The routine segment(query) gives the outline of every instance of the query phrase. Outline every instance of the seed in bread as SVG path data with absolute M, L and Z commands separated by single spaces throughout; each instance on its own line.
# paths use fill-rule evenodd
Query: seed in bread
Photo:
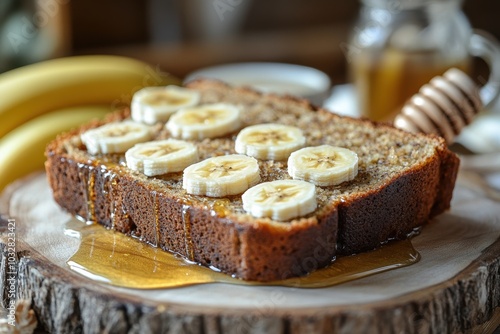
M 330 145 L 349 149 L 358 155 L 358 173 L 354 179 L 335 186 L 315 186 L 316 210 L 298 217 L 282 221 L 266 217 L 258 218 L 244 210 L 241 194 L 222 197 L 189 194 L 183 187 L 183 173 L 173 173 L 151 177 L 123 166 L 123 154 L 91 154 L 80 140 L 81 133 L 106 123 L 124 121 L 130 117 L 126 110 L 112 115 L 107 120 L 93 122 L 71 132 L 61 135 L 47 147 L 46 170 L 54 198 L 62 207 L 72 214 L 93 220 L 123 233 L 132 234 L 141 240 L 181 255 L 202 265 L 215 267 L 228 274 L 247 280 L 269 281 L 302 275 L 330 264 L 335 257 L 371 250 L 392 239 L 403 239 L 432 218 L 449 208 L 459 162 L 457 156 L 449 150 L 442 138 L 430 135 L 408 133 L 388 125 L 339 116 L 313 106 L 305 100 L 259 93 L 247 88 L 229 86 L 219 82 L 201 80 L 190 83 L 187 87 L 200 93 L 200 104 L 227 103 L 241 107 L 241 128 L 266 123 L 275 123 L 299 128 L 306 139 L 306 146 Z M 198 149 L 200 160 L 235 154 L 236 131 L 226 135 L 208 139 L 190 140 Z M 286 160 L 257 160 L 261 183 L 291 179 Z M 161 123 L 153 126 L 153 140 L 169 139 L 172 135 Z

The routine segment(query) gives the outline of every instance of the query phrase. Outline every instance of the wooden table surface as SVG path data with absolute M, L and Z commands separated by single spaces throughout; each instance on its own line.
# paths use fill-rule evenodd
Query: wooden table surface
M 321 27 L 292 31 L 252 34 L 221 41 L 189 42 L 181 44 L 161 45 L 163 46 L 138 45 L 104 48 L 88 49 L 80 52 L 84 54 L 112 54 L 133 57 L 158 66 L 163 70 L 182 78 L 192 71 L 203 67 L 234 62 L 260 61 L 269 62 L 282 62 L 314 67 L 328 74 L 334 84 L 344 82 L 346 78 L 346 65 L 347 61 L 344 53 L 348 36 L 348 26 L 327 25 Z

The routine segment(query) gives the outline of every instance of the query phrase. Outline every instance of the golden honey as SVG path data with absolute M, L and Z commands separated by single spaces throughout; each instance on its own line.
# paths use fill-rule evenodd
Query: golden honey
M 320 269 L 306 276 L 264 283 L 240 280 L 217 271 L 187 261 L 181 257 L 151 246 L 121 233 L 109 230 L 97 224 L 86 225 L 74 220 L 69 223 L 66 230 L 67 235 L 80 235 L 81 242 L 78 251 L 66 262 L 72 270 L 89 278 L 116 286 L 139 289 L 173 288 L 197 284 L 220 283 L 254 286 L 278 286 L 308 288 L 318 288 L 330 286 L 350 281 L 382 272 L 410 265 L 419 261 L 420 255 L 413 247 L 410 240 L 392 242 L 376 250 L 352 256 L 339 258 L 327 268 Z M 189 219 L 189 214 L 186 209 L 185 224 Z
M 369 52 L 361 52 L 354 60 L 351 65 L 351 74 L 356 85 L 361 113 L 372 120 L 381 121 L 392 121 L 395 115 L 399 113 L 408 99 L 418 92 L 421 86 L 427 83 L 434 77 L 442 74 L 450 68 L 455 67 L 468 73 L 470 69 L 469 58 L 451 59 L 435 59 L 439 58 L 434 51 L 416 51 L 410 52 L 391 47 L 386 49 L 375 56 Z

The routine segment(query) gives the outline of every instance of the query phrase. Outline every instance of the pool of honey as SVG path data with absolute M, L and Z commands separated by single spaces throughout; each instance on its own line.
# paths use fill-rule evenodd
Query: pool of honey
M 390 270 L 411 265 L 419 261 L 420 255 L 413 247 L 410 240 L 398 241 L 391 242 L 376 250 L 356 255 L 339 258 L 328 267 L 317 270 L 306 276 L 264 283 L 241 280 L 220 272 L 213 268 L 207 268 L 185 260 L 181 257 L 151 246 L 129 236 L 105 228 L 97 224 L 89 225 L 76 221 L 72 221 L 66 226 L 65 234 L 80 238 L 81 242 L 77 251 L 67 262 L 70 269 L 88 278 L 116 286 L 138 289 L 148 289 L 173 288 L 197 284 L 219 283 L 254 286 L 277 286 L 307 288 L 319 288 L 335 285 Z

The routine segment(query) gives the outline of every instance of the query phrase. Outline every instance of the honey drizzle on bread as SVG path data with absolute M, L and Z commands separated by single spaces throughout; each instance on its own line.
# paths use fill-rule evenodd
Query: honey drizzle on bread
M 181 189 L 182 177 L 180 173 L 150 178 L 121 166 L 119 156 L 90 156 L 79 141 L 78 136 L 82 131 L 99 126 L 103 122 L 94 122 L 72 132 L 60 136 L 48 146 L 46 169 L 55 200 L 70 213 L 80 215 L 86 209 L 80 194 L 76 190 L 82 181 L 75 177 L 81 168 L 80 164 L 106 166 L 91 169 L 97 183 L 104 179 L 106 173 L 115 173 L 116 185 L 113 189 L 116 207 L 122 206 L 122 212 L 114 217 L 116 231 L 138 235 L 144 242 L 154 243 L 156 238 L 155 213 L 150 199 L 152 192 L 156 192 L 158 201 L 158 218 L 161 234 L 159 247 L 179 254 L 203 265 L 218 268 L 224 272 L 246 280 L 269 281 L 302 275 L 327 265 L 338 255 L 347 255 L 374 249 L 391 239 L 404 239 L 417 227 L 426 223 L 431 218 L 449 208 L 458 166 L 458 158 L 447 148 L 443 139 L 433 136 L 407 133 L 388 125 L 342 117 L 314 107 L 309 102 L 295 98 L 261 94 L 246 88 L 232 87 L 214 81 L 195 81 L 188 86 L 201 92 L 202 103 L 233 103 L 241 106 L 244 125 L 264 123 L 279 123 L 297 126 L 305 132 L 308 146 L 327 144 L 349 148 L 359 155 L 359 172 L 355 179 L 337 186 L 317 187 L 318 208 L 315 212 L 288 222 L 279 222 L 261 218 L 253 218 L 242 210 L 241 196 L 235 195 L 223 200 L 198 196 L 188 195 Z M 235 133 L 224 137 L 196 142 L 202 160 L 211 156 L 234 153 Z M 262 182 L 289 178 L 286 162 L 259 160 Z M 111 227 L 109 210 L 96 210 L 96 221 Z M 125 111 L 111 115 L 107 122 L 126 119 L 129 114 Z M 166 139 L 170 134 L 158 125 L 154 139 Z M 95 200 L 101 203 L 106 202 L 105 196 L 97 191 Z M 186 212 L 189 216 L 189 224 L 185 224 Z

